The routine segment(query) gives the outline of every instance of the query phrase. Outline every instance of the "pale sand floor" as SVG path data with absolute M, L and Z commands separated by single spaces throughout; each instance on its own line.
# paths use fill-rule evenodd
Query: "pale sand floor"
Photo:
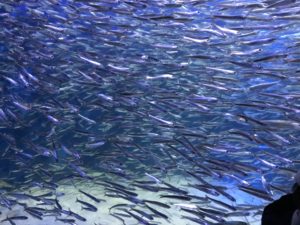
M 122 225 L 122 222 L 109 214 L 109 208 L 116 204 L 124 203 L 131 204 L 127 201 L 120 198 L 105 197 L 105 192 L 104 187 L 90 182 L 76 182 L 76 187 L 69 185 L 60 185 L 57 190 L 57 193 L 64 193 L 64 195 L 58 198 L 60 203 L 64 209 L 70 209 L 75 212 L 86 218 L 87 222 L 76 221 L 76 225 Z M 181 225 L 192 225 L 196 223 L 181 218 L 182 215 L 192 216 L 192 215 L 182 211 L 177 204 L 186 204 L 197 205 L 197 200 L 189 202 L 179 201 L 181 200 L 159 199 L 159 194 L 138 189 L 134 192 L 138 193 L 138 197 L 142 199 L 162 201 L 171 205 L 171 209 L 166 209 L 153 205 L 154 208 L 166 214 L 170 218 L 169 221 L 159 218 L 155 218 L 155 222 L 162 225 L 168 224 Z M 21 221 L 15 221 L 17 225 L 59 225 L 68 224 L 59 221 L 55 221 L 55 216 L 44 216 L 42 221 L 38 219 L 34 218 L 23 211 L 23 207 L 19 206 L 15 206 L 12 210 L 2 209 L 1 221 L 7 216 L 26 215 L 30 219 Z M 260 205 L 264 206 L 268 202 L 249 195 L 238 190 L 234 186 L 226 191 L 237 199 L 236 205 L 244 204 L 255 205 Z M 254 213 L 258 210 L 253 210 L 250 216 L 244 217 L 238 217 L 224 218 L 228 221 L 242 221 L 247 222 L 252 225 L 260 225 L 260 214 L 254 216 Z M 92 212 L 81 209 L 81 204 L 76 203 L 76 198 L 78 198 L 91 203 L 99 208 L 97 212 Z M 181 187 L 186 185 L 187 181 L 181 177 L 174 176 L 166 181 L 176 186 Z M 78 189 L 83 190 L 101 199 L 105 199 L 107 202 L 95 203 L 79 192 Z M 193 188 L 186 188 L 190 194 L 201 196 L 205 196 L 205 194 Z M 134 225 L 138 224 L 136 220 L 131 218 L 125 218 L 125 223 L 128 225 Z M 30 192 L 34 195 L 45 193 L 45 190 L 42 191 L 37 188 L 33 188 Z M 225 198 L 219 197 L 213 197 L 230 204 Z M 37 206 L 35 202 L 25 201 L 30 206 Z M 225 209 L 218 205 L 209 203 L 210 206 L 215 206 L 221 209 Z M 63 215 L 59 218 L 74 218 Z M 9 222 L 8 221 L 1 223 L 4 225 L 9 224 Z M 204 203 L 198 205 L 205 207 Z M 215 184 L 222 184 L 222 180 L 221 182 Z

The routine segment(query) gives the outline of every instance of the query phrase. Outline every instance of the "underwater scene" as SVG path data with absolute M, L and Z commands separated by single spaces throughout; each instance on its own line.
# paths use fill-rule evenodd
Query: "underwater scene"
M 295 175 L 300 167 L 300 2 L 294 0 L 9 0 L 0 0 L 0 223 L 4 225 L 167 225 L 259 225 L 264 207 L 281 196 L 291 192 Z

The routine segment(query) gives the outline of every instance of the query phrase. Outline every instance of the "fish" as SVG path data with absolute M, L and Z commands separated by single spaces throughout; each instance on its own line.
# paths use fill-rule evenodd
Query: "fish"
M 233 211 L 236 211 L 236 207 L 230 205 L 222 201 L 212 198 L 208 196 L 206 196 L 207 199 L 216 203 L 220 205 L 225 208 L 227 208 Z
M 267 181 L 264 175 L 262 173 L 261 178 L 261 179 L 263 187 L 267 193 L 271 196 L 273 196 L 273 191 L 271 190 L 271 186 L 270 185 Z
M 131 216 L 136 219 L 139 223 L 147 225 L 148 225 L 152 224 L 150 223 L 146 220 L 139 216 L 127 210 L 126 212 Z
M 96 66 L 103 67 L 103 65 L 102 64 L 91 59 L 87 58 L 83 56 L 80 56 L 79 54 L 79 58 L 82 59 L 82 60 L 87 62 L 91 64 Z
M 80 201 L 77 197 L 76 202 L 80 203 L 86 207 L 83 207 L 83 209 L 88 210 L 94 212 L 98 211 L 97 210 L 97 207 L 96 207 L 89 203 L 81 200 Z
M 191 221 L 195 223 L 202 224 L 204 223 L 205 225 L 206 221 L 200 218 L 198 218 L 187 216 L 182 216 L 183 219 L 186 219 Z
M 144 200 L 145 203 L 148 203 L 156 205 L 167 209 L 171 208 L 169 205 L 161 202 L 150 200 Z
M 153 220 L 154 219 L 153 216 L 143 211 L 133 208 L 130 210 L 137 212 L 138 213 L 149 220 Z
M 235 74 L 235 71 L 221 68 L 210 67 L 206 67 L 206 69 L 212 70 L 215 71 L 222 72 L 226 74 Z
M 186 201 L 190 201 L 191 199 L 191 197 L 187 196 L 173 195 L 160 195 L 160 198 L 168 198 L 181 200 Z
M 92 195 L 81 190 L 78 191 L 91 199 L 97 203 L 100 203 L 101 201 L 101 200 L 97 198 Z
M 245 192 L 255 196 L 262 199 L 270 201 L 274 200 L 273 199 L 267 192 L 261 191 L 261 190 L 250 187 L 248 187 L 240 186 L 239 189 Z
M 1 220 L 1 222 L 3 222 L 8 221 L 10 224 L 14 225 L 17 224 L 13 221 L 15 220 L 19 221 L 17 220 L 26 220 L 29 218 L 26 216 L 11 216 L 13 217 L 8 217 L 5 219 Z
M 241 223 L 260 215 L 264 206 L 287 192 L 298 168 L 299 131 L 300 127 L 298 50 L 300 33 L 298 24 L 300 8 L 296 0 L 224 1 L 189 0 L 185 1 L 152 1 L 118 0 L 87 1 L 79 0 L 11 1 L 7 0 L 0 3 L 0 130 L 0 163 L 2 222 L 9 224 L 42 222 L 51 219 L 57 223 L 74 224 L 84 222 L 88 224 L 129 224 L 135 222 L 144 224 L 191 223 L 203 224 L 222 223 L 224 219 L 229 223 Z M 253 205 L 246 204 L 248 197 L 257 198 Z
M 73 219 L 57 218 L 56 217 L 56 221 L 60 221 L 64 223 L 74 224 L 75 222 L 75 220 Z
M 145 204 L 146 207 L 156 215 L 165 219 L 168 220 L 169 217 L 165 214 L 157 210 L 152 207 L 148 206 L 150 205 Z

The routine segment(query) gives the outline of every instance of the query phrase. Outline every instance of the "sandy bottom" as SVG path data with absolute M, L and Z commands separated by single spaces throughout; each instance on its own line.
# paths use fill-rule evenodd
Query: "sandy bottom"
M 15 220 L 15 224 L 28 225 L 60 225 L 64 224 L 91 225 L 123 225 L 122 221 L 110 215 L 109 208 L 114 205 L 123 203 L 128 204 L 133 204 L 126 200 L 119 198 L 108 197 L 104 195 L 107 191 L 100 185 L 87 180 L 87 182 L 79 181 L 72 185 L 60 184 L 56 191 L 57 194 L 63 194 L 57 198 L 64 209 L 68 209 L 86 218 L 86 222 L 76 220 L 76 223 L 69 223 L 57 221 L 55 216 L 51 215 L 45 215 L 42 220 L 33 217 L 25 212 L 23 207 L 19 205 L 14 206 L 10 211 L 6 208 L 1 208 L 0 220 L 14 216 L 26 215 L 29 219 L 20 221 Z M 225 212 L 227 209 L 215 203 L 203 203 L 199 200 L 185 201 L 174 199 L 158 198 L 161 192 L 157 193 L 143 190 L 137 188 L 135 191 L 140 199 L 153 200 L 163 202 L 169 204 L 171 208 L 167 209 L 152 205 L 155 209 L 167 215 L 170 218 L 167 220 L 157 217 L 150 223 L 157 224 L 192 225 L 197 223 L 182 218 L 182 216 L 194 216 L 181 210 L 180 207 L 191 207 L 199 206 L 212 209 L 216 208 Z M 250 216 L 231 216 L 223 219 L 227 221 L 243 221 L 253 225 L 259 225 L 260 223 L 262 209 L 268 202 L 240 191 L 234 186 L 228 188 L 227 192 L 237 199 L 236 203 L 232 204 L 225 197 L 212 197 L 238 207 L 238 212 L 249 212 Z M 179 176 L 173 176 L 172 179 L 164 180 L 177 187 L 184 187 L 191 195 L 204 196 L 206 194 L 195 189 L 185 186 L 191 182 Z M 98 212 L 90 212 L 81 208 L 81 204 L 76 202 L 76 198 L 89 202 L 98 208 Z M 80 189 L 97 197 L 106 201 L 96 203 L 78 191 Z M 36 206 L 50 209 L 54 206 L 47 206 L 39 205 L 36 201 L 18 200 L 25 203 L 29 206 Z M 37 188 L 33 188 L 25 192 L 34 195 L 45 194 L 47 191 Z M 123 218 L 126 225 L 135 225 L 139 222 L 131 217 Z M 62 214 L 59 218 L 71 219 L 72 217 Z M 149 210 L 141 206 L 136 208 L 150 213 Z M 125 213 L 117 209 L 113 209 L 112 212 Z M 10 224 L 9 221 L 4 221 L 2 225 Z M 249 207 L 246 209 L 241 209 L 241 207 Z M 249 206 L 253 206 L 251 210 Z

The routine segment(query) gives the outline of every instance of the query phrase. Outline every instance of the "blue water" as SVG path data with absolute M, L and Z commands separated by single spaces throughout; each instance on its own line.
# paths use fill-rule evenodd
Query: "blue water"
M 293 183 L 293 177 L 299 168 L 299 137 L 300 132 L 299 57 L 300 26 L 297 19 L 293 18 L 300 6 L 298 2 L 270 8 L 267 2 L 255 1 L 75 1 L 68 0 L 44 1 L 5 1 L 0 4 L 0 94 L 0 116 L 1 178 L 12 187 L 0 189 L 6 195 L 11 192 L 30 189 L 37 183 L 53 182 L 59 186 L 62 179 L 74 177 L 91 182 L 99 179 L 118 181 L 130 189 L 136 180 L 148 180 L 150 174 L 164 181 L 178 175 L 184 180 L 192 179 L 186 172 L 199 175 L 213 186 L 221 184 L 239 203 L 229 202 L 236 206 L 254 197 L 261 208 L 272 200 L 262 200 L 254 195 L 230 193 L 232 189 L 240 189 L 242 183 L 238 179 L 247 181 L 251 187 L 263 192 L 269 197 L 275 199 L 289 191 Z M 270 186 L 274 194 L 269 193 L 262 181 L 262 174 Z M 100 172 L 101 176 L 93 177 L 94 172 Z M 186 189 L 178 182 L 178 188 Z M 193 180 L 197 185 L 202 182 Z M 8 206 L 0 202 L 3 208 Z

